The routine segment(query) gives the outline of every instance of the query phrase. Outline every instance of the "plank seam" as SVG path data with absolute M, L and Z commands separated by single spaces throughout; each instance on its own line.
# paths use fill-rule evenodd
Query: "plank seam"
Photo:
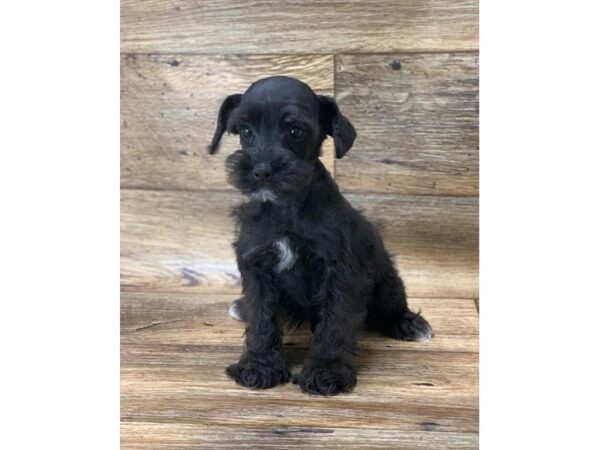
M 163 294 L 168 294 L 186 296 L 202 296 L 209 295 L 238 297 L 241 293 L 241 289 L 238 293 L 231 290 L 224 290 L 212 291 L 212 290 L 192 292 L 183 292 L 175 290 L 165 290 L 151 289 L 147 290 L 133 285 L 131 289 L 124 285 L 120 285 L 120 294 L 134 295 L 137 294 L 154 294 L 158 295 Z M 438 294 L 434 296 L 426 296 L 422 295 L 414 296 L 408 296 L 408 300 L 415 299 L 423 299 L 428 300 L 441 299 L 467 301 L 474 301 L 473 296 L 460 297 L 456 296 L 448 297 L 446 298 Z
M 337 84 L 337 73 L 338 75 L 337 66 L 337 62 L 340 54 L 333 54 L 333 96 L 336 102 L 338 97 Z M 335 154 L 335 150 L 334 148 L 332 177 L 335 181 L 337 170 L 337 159 Z
M 438 54 L 461 53 L 480 53 L 479 48 L 474 49 L 426 49 L 412 50 L 406 49 L 402 50 L 379 52 L 334 52 L 316 53 L 312 52 L 306 53 L 299 52 L 289 53 L 216 53 L 194 52 L 180 52 L 176 51 L 172 52 L 155 51 L 149 52 L 146 51 L 142 52 L 128 51 L 120 50 L 120 56 L 134 55 L 139 56 L 162 55 L 175 55 L 198 56 L 221 56 L 225 57 L 230 56 L 249 56 L 272 57 L 317 56 L 326 56 L 330 55 L 337 56 L 347 56 L 390 55 L 395 55 L 404 54 L 408 55 L 421 54 Z
M 342 194 L 347 195 L 365 195 L 387 196 L 410 197 L 460 198 L 478 199 L 480 195 L 462 195 L 458 194 L 452 195 L 443 194 L 413 193 L 385 193 L 370 191 L 347 191 L 341 190 Z M 227 194 L 237 194 L 237 191 L 233 190 L 219 189 L 184 189 L 162 188 L 136 187 L 134 186 L 120 186 L 121 191 L 165 192 L 183 192 L 196 193 L 201 192 Z

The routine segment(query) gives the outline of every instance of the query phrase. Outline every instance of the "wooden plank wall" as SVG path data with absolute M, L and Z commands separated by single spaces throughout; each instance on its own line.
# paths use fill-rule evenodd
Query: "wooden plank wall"
M 334 161 L 330 141 L 326 142 L 323 159 L 344 191 L 353 194 L 350 198 L 377 220 L 405 278 L 409 295 L 478 298 L 478 97 L 477 2 L 469 0 L 451 2 L 443 0 L 396 2 L 268 2 L 181 1 L 123 0 L 122 5 L 122 155 L 121 160 L 122 208 L 122 284 L 124 290 L 233 292 L 239 289 L 239 278 L 229 245 L 232 235 L 226 207 L 238 199 L 224 179 L 223 160 L 236 144 L 235 137 L 225 137 L 221 153 L 211 157 L 204 152 L 213 130 L 219 104 L 227 94 L 243 91 L 254 79 L 274 74 L 287 74 L 305 80 L 319 93 L 334 95 L 359 132 L 355 146 L 344 159 Z
M 282 449 L 286 444 L 315 449 L 313 441 L 300 441 L 286 432 L 304 433 L 309 415 L 298 421 L 299 428 L 265 434 L 251 421 L 254 409 L 235 411 L 240 391 L 211 377 L 224 401 L 223 414 L 245 427 L 235 436 L 219 423 L 207 423 L 211 433 L 199 431 L 196 417 L 215 417 L 202 404 L 207 384 L 199 384 L 197 373 L 221 374 L 226 361 L 233 360 L 241 342 L 241 326 L 225 321 L 226 304 L 240 292 L 240 282 L 230 243 L 234 233 L 227 210 L 241 198 L 225 181 L 224 158 L 238 145 L 234 136 L 225 136 L 220 153 L 210 157 L 205 151 L 214 129 L 218 107 L 226 95 L 244 91 L 254 79 L 281 73 L 303 79 L 321 94 L 333 95 L 359 132 L 354 148 L 342 160 L 334 160 L 330 141 L 325 144 L 322 158 L 349 200 L 377 222 L 405 280 L 412 306 L 423 306 L 440 337 L 428 351 L 412 346 L 404 355 L 421 355 L 402 365 L 403 379 L 380 381 L 380 371 L 365 369 L 364 386 L 368 392 L 333 403 L 319 403 L 321 410 L 339 419 L 336 435 L 314 434 L 327 449 L 362 444 L 383 449 L 401 442 L 404 448 L 476 448 L 476 419 L 477 349 L 474 299 L 478 299 L 478 4 L 477 0 L 327 1 L 121 0 L 121 282 L 124 298 L 122 373 L 125 393 L 123 433 L 126 448 L 232 448 L 241 443 Z M 190 355 L 186 346 L 194 340 L 198 317 L 220 326 L 203 328 L 203 339 L 213 330 L 216 338 Z M 447 387 L 424 394 L 401 387 L 412 377 L 431 378 Z M 367 417 L 379 414 L 380 426 L 355 432 L 361 418 L 342 418 L 363 404 Z M 263 405 L 251 395 L 245 399 L 261 411 L 285 407 L 274 390 Z M 386 395 L 396 389 L 409 398 L 386 416 Z M 166 391 L 153 391 L 152 398 L 165 394 L 160 403 L 145 403 L 144 390 L 164 386 Z M 410 422 L 430 413 L 442 430 L 432 430 L 430 422 Z M 390 346 L 367 337 L 366 345 L 384 353 Z M 180 417 L 170 424 L 160 415 L 167 410 Z M 200 352 L 208 367 L 195 362 Z M 294 392 L 290 397 L 299 403 L 302 394 Z M 413 412 L 413 401 L 425 406 Z M 272 426 L 295 425 L 287 420 Z M 176 391 L 182 398 L 168 399 Z M 171 370 L 162 361 L 171 361 Z

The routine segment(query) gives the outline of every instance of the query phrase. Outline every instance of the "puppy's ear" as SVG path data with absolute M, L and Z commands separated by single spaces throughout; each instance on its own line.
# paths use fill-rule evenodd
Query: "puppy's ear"
M 336 156 L 338 158 L 342 158 L 347 151 L 351 148 L 356 137 L 356 133 L 354 127 L 346 117 L 342 115 L 334 98 L 326 96 L 319 96 L 320 106 L 320 122 L 326 133 L 333 138 Z
M 217 124 L 211 143 L 208 147 L 209 154 L 214 154 L 217 150 L 222 136 L 226 130 L 229 117 L 231 113 L 240 103 L 242 95 L 240 94 L 234 94 L 227 97 L 223 102 L 219 110 Z

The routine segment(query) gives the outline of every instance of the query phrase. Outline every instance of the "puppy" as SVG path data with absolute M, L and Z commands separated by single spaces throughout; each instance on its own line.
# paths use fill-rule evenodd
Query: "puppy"
M 242 280 L 243 297 L 231 305 L 230 315 L 246 322 L 245 348 L 239 362 L 229 366 L 225 372 L 238 383 L 249 388 L 268 388 L 289 381 L 290 373 L 282 351 L 282 323 L 309 323 L 312 334 L 310 352 L 301 371 L 293 380 L 306 393 L 327 395 L 351 391 L 357 382 L 353 358 L 359 331 L 364 325 L 394 339 L 423 340 L 431 338 L 431 327 L 424 318 L 408 309 L 404 286 L 376 228 L 346 201 L 332 178 L 318 158 L 322 143 L 327 136 L 333 137 L 336 157 L 341 159 L 352 146 L 356 136 L 355 128 L 340 111 L 333 98 L 314 94 L 309 86 L 293 78 L 279 76 L 262 79 L 252 84 L 244 94 L 229 95 L 221 105 L 214 137 L 208 149 L 210 154 L 215 153 L 225 130 L 240 136 L 241 148 L 226 159 L 229 182 L 247 196 L 247 201 L 236 207 L 232 213 L 237 222 L 237 240 L 233 243 Z

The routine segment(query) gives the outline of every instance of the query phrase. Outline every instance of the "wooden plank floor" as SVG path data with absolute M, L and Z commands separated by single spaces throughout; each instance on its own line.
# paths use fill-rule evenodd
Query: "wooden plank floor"
M 238 386 L 225 376 L 224 368 L 238 358 L 242 348 L 244 325 L 227 317 L 227 308 L 234 295 L 220 294 L 188 294 L 122 293 L 122 366 L 121 372 L 122 448 L 168 449 L 183 448 L 340 448 L 352 445 L 362 448 L 427 449 L 461 449 L 478 448 L 478 316 L 473 299 L 412 299 L 411 306 L 422 311 L 432 325 L 435 335 L 431 341 L 423 343 L 400 342 L 371 333 L 362 333 L 357 361 L 358 384 L 353 393 L 334 397 L 309 396 L 290 383 L 266 391 L 253 391 Z M 287 332 L 283 342 L 292 373 L 299 371 L 308 348 L 308 331 Z

